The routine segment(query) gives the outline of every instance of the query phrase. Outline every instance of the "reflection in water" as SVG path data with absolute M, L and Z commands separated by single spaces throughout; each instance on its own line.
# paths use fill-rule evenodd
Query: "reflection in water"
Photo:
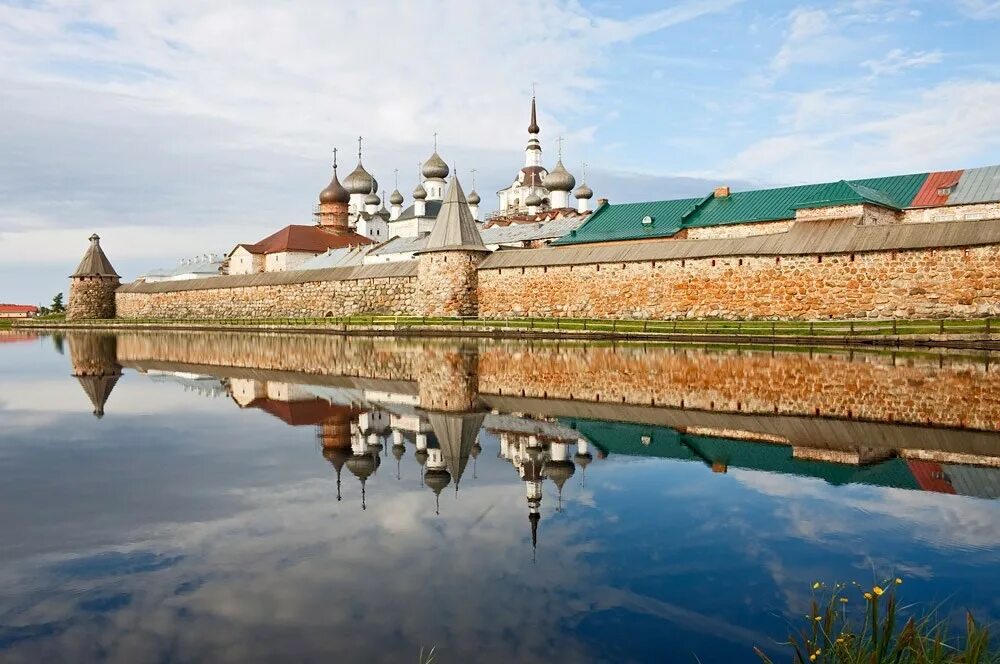
M 72 373 L 101 421 L 89 423 L 91 435 L 131 441 L 105 462 L 80 445 L 95 467 L 81 466 L 55 490 L 70 491 L 79 479 L 101 484 L 138 474 L 145 454 L 156 459 L 142 493 L 155 495 L 159 473 L 181 497 L 156 501 L 156 508 L 193 501 L 188 512 L 156 517 L 154 507 L 129 511 L 130 526 L 109 526 L 104 541 L 74 548 L 70 528 L 29 556 L 11 548 L 0 560 L 0 579 L 10 579 L 13 601 L 0 603 L 0 649 L 16 660 L 64 657 L 82 642 L 113 642 L 103 657 L 121 660 L 314 658 L 335 653 L 345 660 L 398 661 L 437 644 L 445 661 L 540 660 L 554 657 L 563 641 L 574 644 L 561 654 L 575 661 L 644 661 L 677 652 L 696 652 L 702 661 L 752 661 L 750 645 L 784 636 L 785 625 L 809 600 L 797 591 L 823 575 L 861 575 L 873 566 L 925 582 L 922 600 L 939 600 L 959 586 L 984 619 L 1000 616 L 994 588 L 978 579 L 1000 561 L 999 503 L 970 500 L 1000 498 L 1000 415 L 995 367 L 975 357 L 709 351 L 663 347 L 410 341 L 314 336 L 140 333 L 67 335 Z M 4 471 L 33 475 L 31 448 L 6 446 Z M 295 457 L 295 432 L 314 433 L 319 453 L 333 468 Z M 332 626 L 363 635 L 366 642 L 333 645 L 306 635 Z M 111 513 L 115 490 L 95 497 L 90 514 Z M 186 398 L 156 418 L 148 408 L 169 394 Z M 29 541 L 38 523 L 13 527 Z M 192 455 L 175 477 L 170 464 Z M 26 492 L 14 486 L 3 497 L 15 500 Z M 142 422 L 140 439 L 130 427 L 135 414 Z M 47 427 L 36 428 L 40 455 Z M 934 402 L 919 395 L 934 384 Z M 198 621 L 225 627 L 196 630 Z M 330 597 L 349 598 L 331 609 Z

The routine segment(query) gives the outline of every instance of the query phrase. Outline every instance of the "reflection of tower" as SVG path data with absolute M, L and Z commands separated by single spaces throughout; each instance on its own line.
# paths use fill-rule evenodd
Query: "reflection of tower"
M 541 518 L 540 511 L 540 505 L 542 498 L 542 483 L 543 479 L 542 470 L 542 455 L 544 450 L 537 440 L 535 436 L 530 436 L 526 454 L 520 466 L 520 477 L 525 484 L 527 501 L 529 509 L 529 521 L 531 525 L 531 531 L 533 554 L 533 561 L 537 548 L 537 538 L 538 524 Z
M 351 456 L 350 446 L 346 448 L 342 447 L 324 447 L 322 453 L 325 458 L 334 466 L 336 474 L 337 496 L 338 503 L 342 499 L 341 492 L 341 471 L 346 462 Z
M 401 479 L 400 470 L 400 463 L 401 459 L 405 454 L 405 445 L 403 439 L 402 432 L 398 430 L 393 430 L 392 435 L 393 442 L 392 451 L 393 456 L 397 462 L 397 480 Z
M 426 433 L 418 432 L 415 439 L 416 449 L 414 456 L 421 468 L 420 474 L 422 486 L 424 484 L 425 468 L 429 458 L 428 447 L 428 442 Z
M 566 482 L 573 476 L 575 469 L 573 462 L 568 459 L 568 444 L 562 441 L 556 441 L 551 444 L 550 449 L 550 459 L 545 463 L 544 470 L 546 476 L 553 481 L 557 488 L 558 494 L 558 505 L 557 510 L 561 512 L 562 506 L 562 489 Z
M 581 468 L 581 486 L 585 486 L 585 475 L 586 467 L 593 461 L 593 457 L 589 451 L 589 443 L 585 438 L 580 437 L 577 442 L 577 452 L 574 456 L 574 460 Z
M 478 387 L 479 357 L 477 349 L 472 345 L 444 348 L 428 343 L 415 363 L 416 375 L 419 392 L 419 404 L 422 409 L 430 411 L 461 412 L 473 412 L 479 410 Z
M 319 426 L 319 437 L 322 447 L 322 455 L 335 467 L 337 486 L 337 500 L 341 501 L 341 470 L 352 454 L 351 440 L 351 425 L 354 413 L 349 409 L 345 409 L 325 419 Z
M 479 441 L 479 436 L 477 435 L 474 443 L 471 450 L 470 455 L 473 460 L 473 479 L 477 479 L 476 470 L 476 464 L 478 457 L 482 451 L 482 447 Z
M 428 440 L 427 455 L 428 453 L 426 470 L 423 481 L 435 493 L 435 513 L 439 515 L 439 495 L 450 483 L 451 475 L 448 470 L 443 451 L 436 434 Z
M 362 509 L 366 509 L 366 483 L 369 477 L 375 473 L 381 462 L 377 452 L 369 447 L 367 437 L 358 430 L 352 438 L 352 453 L 346 464 L 350 472 L 360 480 L 362 491 Z
M 485 417 L 485 413 L 453 413 L 433 412 L 428 415 L 428 420 L 434 432 L 445 465 L 454 479 L 456 492 L 474 446 L 483 421 Z
M 94 407 L 93 414 L 99 418 L 103 417 L 106 402 L 122 374 L 122 367 L 117 361 L 117 337 L 112 334 L 86 333 L 72 333 L 68 335 L 73 375 L 78 381 Z

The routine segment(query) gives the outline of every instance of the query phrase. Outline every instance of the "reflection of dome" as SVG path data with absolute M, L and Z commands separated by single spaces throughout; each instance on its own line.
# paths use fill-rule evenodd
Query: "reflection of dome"
M 404 198 L 400 192 L 396 188 L 390 196 L 389 201 L 391 205 L 400 205 L 404 202 Z
M 350 194 L 365 194 L 378 191 L 378 183 L 364 168 L 360 161 L 357 166 L 345 179 L 344 186 Z
M 350 450 L 337 447 L 325 447 L 322 452 L 323 456 L 334 466 L 335 470 L 339 473 L 342 468 L 351 455 Z
M 531 193 L 525 200 L 525 204 L 530 207 L 531 206 L 537 206 L 541 205 L 542 201 L 541 197 L 534 193 Z
M 467 202 L 471 205 L 478 205 L 481 203 L 481 199 L 477 192 L 474 190 L 467 196 Z
M 352 455 L 346 462 L 347 467 L 354 476 L 361 480 L 365 480 L 373 474 L 380 464 L 381 460 L 377 455 L 371 454 L 363 454 L 359 455 Z
M 593 456 L 589 453 L 578 453 L 574 455 L 574 459 L 575 463 L 585 469 L 593 460 Z
M 543 180 L 544 186 L 551 191 L 561 191 L 568 192 L 572 190 L 576 183 L 574 176 L 567 171 L 560 159 L 553 170 L 546 175 Z
M 334 168 L 334 174 L 332 179 L 325 189 L 322 190 L 319 195 L 319 203 L 348 203 L 350 195 L 348 191 L 342 186 L 337 177 L 336 170 Z
M 427 198 L 427 193 L 425 189 L 422 184 L 418 184 L 416 188 L 414 189 L 413 194 L 414 199 L 419 200 L 423 200 Z
M 559 461 L 549 461 L 545 463 L 544 470 L 545 475 L 561 490 L 566 481 L 574 475 L 575 467 L 571 461 L 565 460 Z
M 443 179 L 447 177 L 449 173 L 449 168 L 442 158 L 435 151 L 427 161 L 423 165 L 421 172 L 424 177 L 429 179 L 434 178 L 439 179 Z
M 394 444 L 392 447 L 392 452 L 393 456 L 397 461 L 401 459 L 405 454 L 405 445 L 401 444 Z
M 451 480 L 451 474 L 445 469 L 430 469 L 425 473 L 424 482 L 427 486 L 433 490 L 435 494 L 439 494 L 442 490 L 448 486 Z
M 470 456 L 474 459 L 478 458 L 479 454 L 481 453 L 483 448 L 477 440 L 472 447 L 470 452 Z
M 577 199 L 589 199 L 593 197 L 593 192 L 589 186 L 584 182 L 579 188 L 577 188 L 574 194 Z
M 420 449 L 416 451 L 414 457 L 420 466 L 423 467 L 426 463 L 429 456 L 429 453 L 425 450 Z

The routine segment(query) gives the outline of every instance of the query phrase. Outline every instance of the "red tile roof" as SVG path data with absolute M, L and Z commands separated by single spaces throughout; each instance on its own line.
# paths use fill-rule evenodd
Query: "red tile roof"
M 307 400 L 286 402 L 267 398 L 258 398 L 249 403 L 247 407 L 260 409 L 280 419 L 291 426 L 316 425 L 331 419 L 354 415 L 357 411 L 348 406 L 333 405 L 326 401 L 318 398 Z
M 909 207 L 927 207 L 944 205 L 948 202 L 949 194 L 943 195 L 937 194 L 940 188 L 951 186 L 957 183 L 963 174 L 963 170 L 930 173 L 922 186 L 912 201 Z
M 36 313 L 39 311 L 38 307 L 31 305 L 1 304 L 0 305 L 0 313 Z
M 373 240 L 351 231 L 345 232 L 327 229 L 318 226 L 290 225 L 254 244 L 240 244 L 249 252 L 255 254 L 268 254 L 292 251 L 321 253 L 330 249 L 371 244 Z

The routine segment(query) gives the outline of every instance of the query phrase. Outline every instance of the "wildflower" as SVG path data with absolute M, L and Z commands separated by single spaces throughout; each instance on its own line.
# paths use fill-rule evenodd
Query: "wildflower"
M 836 639 L 836 643 L 840 644 L 844 643 L 844 639 L 843 637 L 839 637 Z
M 898 585 L 899 585 L 903 583 L 902 579 L 897 577 L 895 580 L 895 584 Z
M 818 615 L 814 617 L 814 620 L 818 622 L 821 621 L 822 617 Z
M 876 596 L 881 596 L 884 592 L 884 588 L 883 590 L 880 586 L 876 585 L 875 587 L 874 585 L 873 592 L 874 592 Z
M 848 598 L 844 597 L 842 597 L 838 600 L 842 603 L 848 603 Z
M 872 598 L 872 594 L 868 592 L 866 592 L 865 591 L 864 596 L 866 600 L 871 600 Z
M 813 654 L 811 655 L 810 656 L 810 661 L 816 661 L 817 657 L 817 655 Z
M 816 582 L 814 582 L 814 584 L 812 586 L 813 589 L 818 589 L 821 587 L 821 583 L 818 581 Z

